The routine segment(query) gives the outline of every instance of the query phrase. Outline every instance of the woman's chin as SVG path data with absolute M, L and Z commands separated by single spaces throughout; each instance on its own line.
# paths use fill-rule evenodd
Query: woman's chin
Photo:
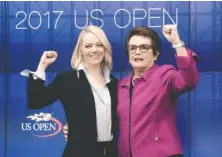
M 95 65 L 100 65 L 102 62 L 102 60 L 93 60 L 95 61 L 91 61 L 89 64 L 94 66 Z
M 132 64 L 132 67 L 135 68 L 144 68 L 145 66 L 144 65 L 139 63 Z

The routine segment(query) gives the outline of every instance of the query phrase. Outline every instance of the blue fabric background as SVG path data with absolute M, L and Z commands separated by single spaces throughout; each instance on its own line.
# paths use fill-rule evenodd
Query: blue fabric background
M 179 32 L 182 40 L 193 50 L 199 55 L 201 59 L 198 63 L 198 69 L 200 72 L 200 81 L 197 87 L 193 92 L 182 95 L 179 100 L 177 125 L 179 130 L 185 153 L 185 157 L 222 157 L 222 47 L 222 2 L 0 2 L 0 126 L 0 157 L 40 157 L 38 156 L 60 157 L 64 149 L 65 143 L 62 132 L 56 136 L 45 138 L 38 138 L 33 136 L 29 133 L 21 130 L 21 124 L 26 120 L 26 116 L 35 113 L 39 113 L 39 111 L 28 110 L 26 106 L 26 79 L 19 74 L 20 71 L 27 68 L 32 70 L 36 69 L 41 55 L 43 51 L 51 49 L 56 50 L 59 55 L 58 60 L 47 70 L 47 83 L 53 80 L 56 73 L 60 71 L 70 69 L 70 58 L 80 30 L 73 26 L 73 10 L 78 10 L 78 25 L 84 24 L 84 11 L 99 8 L 104 12 L 103 19 L 105 24 L 103 28 L 109 39 L 112 45 L 113 51 L 113 63 L 114 61 L 113 75 L 119 79 L 124 77 L 130 69 L 124 49 L 124 41 L 127 31 L 132 25 L 124 29 L 117 28 L 112 21 L 114 11 L 121 8 L 128 9 L 132 15 L 132 9 L 138 8 L 142 8 L 146 10 L 149 8 L 164 8 L 171 13 L 175 13 L 175 8 L 178 8 Z M 20 20 L 15 16 L 17 12 L 22 10 L 28 13 L 34 10 L 38 11 L 43 14 L 48 11 L 59 10 L 63 10 L 65 15 L 60 18 L 58 29 L 47 29 L 47 23 L 43 22 L 41 28 L 37 30 L 30 29 L 24 30 L 16 30 L 15 26 Z M 171 64 L 175 65 L 174 53 L 169 44 L 163 39 L 162 53 L 158 61 L 159 64 Z M 60 101 L 42 110 L 41 111 L 51 113 L 65 125 L 66 121 Z M 125 23 L 128 16 L 124 13 L 117 17 L 118 21 Z M 38 17 L 32 16 L 33 26 L 38 22 Z M 142 20 L 142 22 L 137 22 L 136 25 L 147 25 L 147 20 Z M 50 21 L 55 23 L 55 17 L 51 16 Z M 156 28 L 157 32 L 161 32 L 161 28 Z M 162 16 L 160 11 L 155 14 Z M 48 20 L 45 16 L 44 21 Z

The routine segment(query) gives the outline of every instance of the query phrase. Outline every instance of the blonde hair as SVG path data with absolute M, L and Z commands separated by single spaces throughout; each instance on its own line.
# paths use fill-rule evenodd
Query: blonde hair
M 98 27 L 93 25 L 89 25 L 81 31 L 76 45 L 74 50 L 73 53 L 71 60 L 71 65 L 73 69 L 77 70 L 78 67 L 81 63 L 83 59 L 81 54 L 80 49 L 84 35 L 88 33 L 91 33 L 95 35 L 103 45 L 105 49 L 105 56 L 103 61 L 102 62 L 102 67 L 103 69 L 106 65 L 108 67 L 111 72 L 112 68 L 112 53 L 111 46 L 104 32 L 101 28 Z

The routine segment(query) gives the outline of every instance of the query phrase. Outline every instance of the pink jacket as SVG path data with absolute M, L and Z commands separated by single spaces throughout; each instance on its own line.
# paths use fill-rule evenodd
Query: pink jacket
M 188 57 L 176 56 L 178 70 L 174 67 L 170 65 L 158 66 L 156 64 L 147 71 L 141 78 L 134 81 L 134 86 L 131 101 L 129 95 L 130 85 L 132 77 L 132 73 L 127 77 L 119 81 L 118 86 L 118 103 L 117 110 L 120 123 L 119 152 L 119 157 L 130 157 L 130 149 L 134 157 L 165 157 L 176 154 L 181 154 L 183 153 L 181 144 L 176 127 L 176 105 L 178 96 L 183 92 L 193 89 L 199 80 L 199 75 L 196 66 L 195 58 L 197 58 L 197 56 L 187 48 Z

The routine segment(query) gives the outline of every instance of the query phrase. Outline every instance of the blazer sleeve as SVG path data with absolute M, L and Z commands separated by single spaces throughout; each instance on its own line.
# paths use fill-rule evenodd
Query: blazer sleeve
M 199 58 L 195 53 L 188 49 L 187 50 L 188 56 L 176 56 L 177 65 L 178 69 L 170 65 L 163 66 L 163 67 L 161 70 L 161 77 L 163 80 L 163 81 L 167 86 L 170 91 L 175 94 L 178 94 L 192 90 L 197 84 L 199 80 L 199 73 L 196 67 L 196 61 L 200 59 Z
M 45 107 L 51 104 L 55 101 L 59 99 L 60 87 L 59 87 L 61 83 L 61 74 L 57 74 L 57 75 L 52 83 L 47 86 L 44 85 L 45 81 L 39 78 L 35 79 L 33 78 L 32 74 L 30 74 L 28 80 L 28 87 L 27 91 L 28 103 L 28 108 L 31 109 L 40 109 Z

